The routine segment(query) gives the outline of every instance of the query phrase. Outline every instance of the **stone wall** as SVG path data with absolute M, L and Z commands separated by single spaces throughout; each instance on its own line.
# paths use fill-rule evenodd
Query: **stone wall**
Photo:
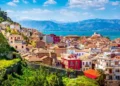
M 79 75 L 83 75 L 83 72 L 81 71 L 76 70 L 72 71 L 69 71 L 65 69 L 56 67 L 50 66 L 44 64 L 32 63 L 27 61 L 26 64 L 27 62 L 28 67 L 31 67 L 35 69 L 40 69 L 38 68 L 43 67 L 47 70 L 51 72 L 55 72 L 59 73 L 63 75 L 66 75 L 70 77 L 77 77 Z

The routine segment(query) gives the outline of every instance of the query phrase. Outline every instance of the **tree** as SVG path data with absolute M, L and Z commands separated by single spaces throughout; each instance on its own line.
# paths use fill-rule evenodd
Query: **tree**
M 99 69 L 98 71 L 100 75 L 97 79 L 97 83 L 98 82 L 100 86 L 103 86 L 104 84 L 105 75 L 103 70 Z
M 9 26 L 7 26 L 6 31 L 7 32 L 11 33 L 11 30 Z
M 13 22 L 7 15 L 7 12 L 0 10 L 0 22 L 6 21 Z
M 4 20 L 1 16 L 0 19 L 0 23 L 4 21 Z
M 76 78 L 71 78 L 73 79 L 66 77 L 63 78 L 64 86 L 99 86 L 97 82 L 94 80 L 88 78 L 84 76 L 80 76 Z

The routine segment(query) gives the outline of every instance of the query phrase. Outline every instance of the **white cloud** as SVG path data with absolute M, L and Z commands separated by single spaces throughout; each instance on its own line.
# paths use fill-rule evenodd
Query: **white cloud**
M 19 11 L 15 11 L 9 10 L 6 12 L 8 12 L 8 16 L 9 16 L 14 20 L 22 20 L 26 19 L 33 20 L 53 20 L 65 22 L 72 22 L 81 20 L 86 19 L 92 18 L 95 16 L 91 13 L 87 12 L 79 12 L 74 10 L 68 9 L 53 10 L 43 9 L 37 8 L 35 8 L 33 9 Z
M 11 10 L 6 10 L 7 13 L 13 13 L 15 11 Z
M 48 1 L 44 2 L 44 6 L 46 6 L 50 4 L 54 4 L 58 3 L 54 0 L 46 0 Z
M 69 21 L 77 21 L 83 18 L 84 16 L 80 14 L 82 13 L 75 11 L 71 10 L 71 11 L 67 9 L 56 10 L 52 10 L 44 9 L 36 8 L 34 9 L 19 11 L 12 11 L 8 10 L 7 13 L 8 11 L 8 17 L 9 15 L 12 19 L 17 20 L 31 19 L 32 20 L 54 20 L 67 22 L 67 21 L 71 22 Z
M 17 3 L 19 3 L 19 0 L 12 0 L 12 1 L 7 3 L 7 5 L 13 6 L 17 6 Z
M 112 2 L 112 5 L 115 6 L 120 4 L 120 1 L 115 1 L 117 2 Z
M 14 3 L 19 3 L 19 0 L 13 0 Z
M 94 17 L 94 15 L 93 14 L 88 12 L 81 13 L 83 14 L 81 15 L 86 16 L 90 18 Z
M 22 3 L 28 4 L 28 1 L 26 0 L 21 0 L 24 2 Z
M 65 10 L 67 9 L 63 9 L 59 11 L 61 15 L 73 17 L 76 15 L 76 16 L 79 15 L 80 15 L 80 13 L 75 11 Z
M 108 4 L 109 0 L 69 0 L 68 4 L 69 4 L 70 7 L 79 7 L 83 8 L 96 7 L 103 7 L 107 2 Z
M 8 2 L 7 5 L 13 6 L 17 6 L 16 3 L 12 2 Z
M 105 7 L 100 7 L 102 8 L 95 9 L 98 10 L 105 10 Z
M 38 1 L 34 0 L 33 1 L 33 3 L 36 3 Z

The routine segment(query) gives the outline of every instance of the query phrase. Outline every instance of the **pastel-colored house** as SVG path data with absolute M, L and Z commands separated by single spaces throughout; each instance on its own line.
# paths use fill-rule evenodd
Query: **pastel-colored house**
M 44 36 L 43 37 L 43 41 L 47 43 L 53 43 L 54 42 L 53 37 L 49 36 L 51 35 L 46 35 Z
M 70 54 L 74 54 L 78 56 L 78 57 L 83 55 L 87 53 L 86 52 L 78 49 L 74 48 L 74 46 L 70 46 L 68 47 L 67 48 L 67 53 Z
M 10 28 L 13 29 L 20 31 L 21 27 L 19 24 L 12 24 L 11 23 Z
M 82 66 L 82 63 L 80 59 L 76 57 L 78 56 L 71 54 L 72 55 L 68 54 L 63 54 L 61 60 L 62 67 L 68 69 L 80 70 Z
M 40 40 L 38 41 L 36 41 L 36 47 L 39 48 L 45 48 L 46 47 L 46 43 L 44 41 Z
M 67 48 L 66 47 L 62 47 L 56 46 L 55 48 L 54 46 L 54 51 L 57 55 L 58 57 L 62 56 L 60 55 L 67 52 Z
M 53 34 L 50 34 L 51 37 L 53 37 L 53 43 L 59 43 L 60 41 L 60 37 Z
M 26 43 L 21 35 L 10 35 L 8 39 L 10 45 L 20 52 L 25 52 L 26 50 Z

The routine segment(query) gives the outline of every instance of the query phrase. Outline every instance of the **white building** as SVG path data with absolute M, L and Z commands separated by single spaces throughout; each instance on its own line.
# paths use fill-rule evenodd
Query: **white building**
M 100 69 L 104 70 L 104 71 L 106 75 L 106 80 L 120 80 L 120 55 L 116 52 L 117 53 L 113 53 L 111 52 L 112 53 L 108 52 L 106 54 L 105 52 L 103 56 L 99 56 L 99 58 L 97 58 L 97 64 L 95 66 L 96 69 Z
M 74 46 L 71 46 L 67 47 L 67 53 L 70 54 L 74 54 L 78 56 L 76 57 L 79 57 L 85 54 L 86 54 L 86 52 L 78 49 L 74 48 Z
M 90 48 L 90 54 L 96 54 L 101 53 L 101 49 L 99 48 Z
M 0 24 L 4 25 L 10 25 L 10 22 L 6 21 L 5 21 Z
M 53 37 L 50 36 L 50 35 L 47 35 L 43 36 L 43 41 L 47 43 L 53 43 Z
M 11 29 L 15 29 L 19 31 L 20 31 L 20 27 L 21 28 L 19 24 L 11 24 L 10 27 Z
M 85 54 L 79 57 L 80 59 L 81 61 L 82 59 L 82 71 L 85 71 L 89 69 L 92 69 L 92 60 L 90 54 L 86 53 L 88 54 Z

